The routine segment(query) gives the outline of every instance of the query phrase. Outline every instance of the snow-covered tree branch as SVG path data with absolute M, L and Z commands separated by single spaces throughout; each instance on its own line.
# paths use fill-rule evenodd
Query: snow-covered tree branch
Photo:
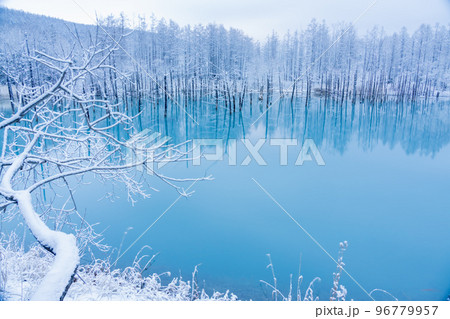
M 116 137 L 113 133 L 115 129 L 120 129 L 130 137 L 137 132 L 134 122 L 135 115 L 130 115 L 117 104 L 111 103 L 106 94 L 97 91 L 99 86 L 95 85 L 106 69 L 124 80 L 128 80 L 114 67 L 105 63 L 118 48 L 121 38 L 110 42 L 96 41 L 87 46 L 83 46 L 83 59 L 78 62 L 75 56 L 55 57 L 37 50 L 31 58 L 48 72 L 48 82 L 39 86 L 21 85 L 17 82 L 17 91 L 20 97 L 15 103 L 13 114 L 5 115 L 0 124 L 3 135 L 2 151 L 0 161 L 0 194 L 4 200 L 0 204 L 3 209 L 3 214 L 19 212 L 33 235 L 41 245 L 55 256 L 51 268 L 32 297 L 33 300 L 63 300 L 73 280 L 80 261 L 80 253 L 76 237 L 58 230 L 51 230 L 41 216 L 34 194 L 44 188 L 51 189 L 59 186 L 66 188 L 71 198 L 80 178 L 88 174 L 125 186 L 131 201 L 137 196 L 147 197 L 148 193 L 136 168 L 142 165 L 154 175 L 174 187 L 180 194 L 187 195 L 179 183 L 196 179 L 174 179 L 161 174 L 147 164 L 183 160 L 186 153 L 180 150 L 180 146 L 157 143 L 143 147 Z M 53 201 L 49 209 L 70 212 Z M 97 236 L 91 229 L 86 240 L 91 241 Z M 11 77 L 18 77 L 22 74 L 10 74 Z

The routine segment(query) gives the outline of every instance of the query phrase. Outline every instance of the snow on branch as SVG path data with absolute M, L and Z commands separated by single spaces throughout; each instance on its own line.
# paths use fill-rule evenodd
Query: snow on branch
M 177 190 L 182 195 L 189 196 L 179 184 L 190 181 L 206 180 L 211 178 L 174 178 L 161 174 L 149 164 L 175 162 L 183 159 L 187 154 L 181 150 L 181 145 L 167 145 L 165 141 L 143 147 L 118 137 L 114 131 L 121 130 L 123 136 L 130 138 L 139 131 L 134 124 L 135 114 L 130 114 L 117 103 L 112 102 L 96 83 L 95 77 L 103 78 L 106 71 L 124 77 L 117 68 L 107 64 L 121 39 L 108 44 L 101 41 L 86 49 L 81 60 L 73 56 L 64 58 L 54 57 L 38 50 L 30 59 L 48 71 L 54 82 L 39 86 L 18 85 L 17 91 L 20 97 L 12 114 L 4 117 L 0 123 L 3 135 L 3 142 L 0 163 L 0 196 L 4 199 L 0 203 L 3 213 L 19 212 L 33 235 L 41 245 L 55 256 L 51 267 L 31 297 L 35 300 L 63 300 L 72 283 L 80 261 L 80 247 L 85 248 L 87 242 L 95 244 L 102 249 L 106 247 L 97 240 L 99 236 L 77 210 L 73 194 L 80 183 L 80 178 L 89 173 L 99 178 L 124 185 L 127 190 L 130 201 L 134 203 L 136 195 L 145 198 L 150 195 L 137 168 L 142 167 Z M 77 236 L 49 228 L 40 213 L 39 194 L 36 189 L 52 190 L 59 197 L 58 188 L 64 188 L 74 208 L 67 208 L 67 201 L 59 208 L 55 200 L 48 200 L 44 211 L 58 213 L 64 225 L 71 225 L 66 216 L 78 217 L 83 227 L 76 228 Z

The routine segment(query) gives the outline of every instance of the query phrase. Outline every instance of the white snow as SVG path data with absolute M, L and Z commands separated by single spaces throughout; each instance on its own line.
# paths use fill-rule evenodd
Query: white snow
M 71 234 L 67 234 L 57 231 L 50 230 L 40 218 L 34 210 L 32 204 L 31 194 L 26 191 L 16 191 L 14 195 L 17 200 L 20 210 L 28 226 L 33 234 L 41 244 L 51 249 L 55 254 L 53 264 L 30 300 L 59 300 L 63 291 L 64 291 L 80 261 L 78 254 L 78 250 L 75 237 Z
M 143 270 L 136 262 L 133 267 L 111 270 L 109 262 L 102 260 L 97 260 L 92 264 L 79 266 L 74 282 L 71 286 L 64 300 L 69 301 L 94 301 L 125 300 L 131 301 L 136 300 L 182 301 L 197 300 L 215 300 L 228 301 L 237 300 L 236 296 L 228 291 L 224 293 L 215 292 L 210 296 L 203 290 L 199 290 L 197 285 L 179 278 L 173 278 L 168 285 L 163 285 L 160 278 L 171 275 L 167 273 L 159 275 L 154 273 L 147 276 L 143 275 Z M 29 300 L 32 295 L 36 298 L 38 286 L 48 274 L 49 268 L 54 267 L 53 256 L 37 244 L 33 244 L 26 253 L 13 243 L 19 240 L 5 240 L 0 239 L 0 299 L 13 300 Z M 48 290 L 42 293 L 53 293 Z

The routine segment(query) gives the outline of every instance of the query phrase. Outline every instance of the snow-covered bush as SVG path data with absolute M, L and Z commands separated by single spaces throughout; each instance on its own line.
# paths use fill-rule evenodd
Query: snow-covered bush
M 207 300 L 230 301 L 237 300 L 237 296 L 227 291 L 223 293 L 215 292 L 209 296 L 203 289 L 199 289 L 195 281 L 196 271 L 195 269 L 191 281 L 185 281 L 181 278 L 175 277 L 166 285 L 162 283 L 162 276 L 171 276 L 170 273 L 158 274 L 154 273 L 147 276 L 143 276 L 144 269 L 137 263 L 124 269 L 112 269 L 108 260 L 97 260 L 91 264 L 79 266 L 73 283 L 68 291 L 65 300 L 149 300 L 172 301 Z M 13 235 L 7 239 L 4 237 L 0 239 L 0 300 L 29 300 L 41 281 L 47 273 L 54 257 L 40 245 L 35 243 L 26 251 L 18 243 L 17 236 Z

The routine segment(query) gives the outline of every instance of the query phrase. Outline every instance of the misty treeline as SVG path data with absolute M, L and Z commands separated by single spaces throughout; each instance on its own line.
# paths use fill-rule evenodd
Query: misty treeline
M 110 43 L 119 42 L 117 50 L 104 62 L 112 67 L 109 71 L 105 68 L 102 74 L 87 76 L 84 82 L 83 92 L 99 97 L 120 101 L 127 105 L 133 101 L 140 108 L 144 101 L 167 109 L 170 100 L 185 103 L 207 97 L 216 104 L 233 111 L 239 110 L 247 103 L 260 103 L 267 106 L 281 98 L 292 99 L 298 96 L 304 97 L 307 104 L 312 94 L 336 100 L 380 102 L 387 100 L 406 101 L 448 95 L 450 71 L 450 30 L 448 26 L 434 25 L 423 25 L 411 34 L 404 28 L 391 35 L 376 27 L 360 37 L 353 26 L 344 23 L 332 26 L 314 20 L 302 31 L 289 32 L 282 36 L 273 33 L 261 42 L 252 39 L 239 30 L 214 24 L 179 27 L 175 22 L 162 19 L 138 17 L 131 21 L 124 15 L 98 19 L 98 26 L 76 24 L 57 19 L 0 8 L 0 24 L 2 31 L 0 35 L 0 84 L 8 87 L 10 98 L 14 100 L 14 86 L 40 87 L 56 81 L 53 72 L 29 58 L 42 53 L 61 57 L 72 56 L 81 60 L 84 48 L 89 48 L 100 42 Z

